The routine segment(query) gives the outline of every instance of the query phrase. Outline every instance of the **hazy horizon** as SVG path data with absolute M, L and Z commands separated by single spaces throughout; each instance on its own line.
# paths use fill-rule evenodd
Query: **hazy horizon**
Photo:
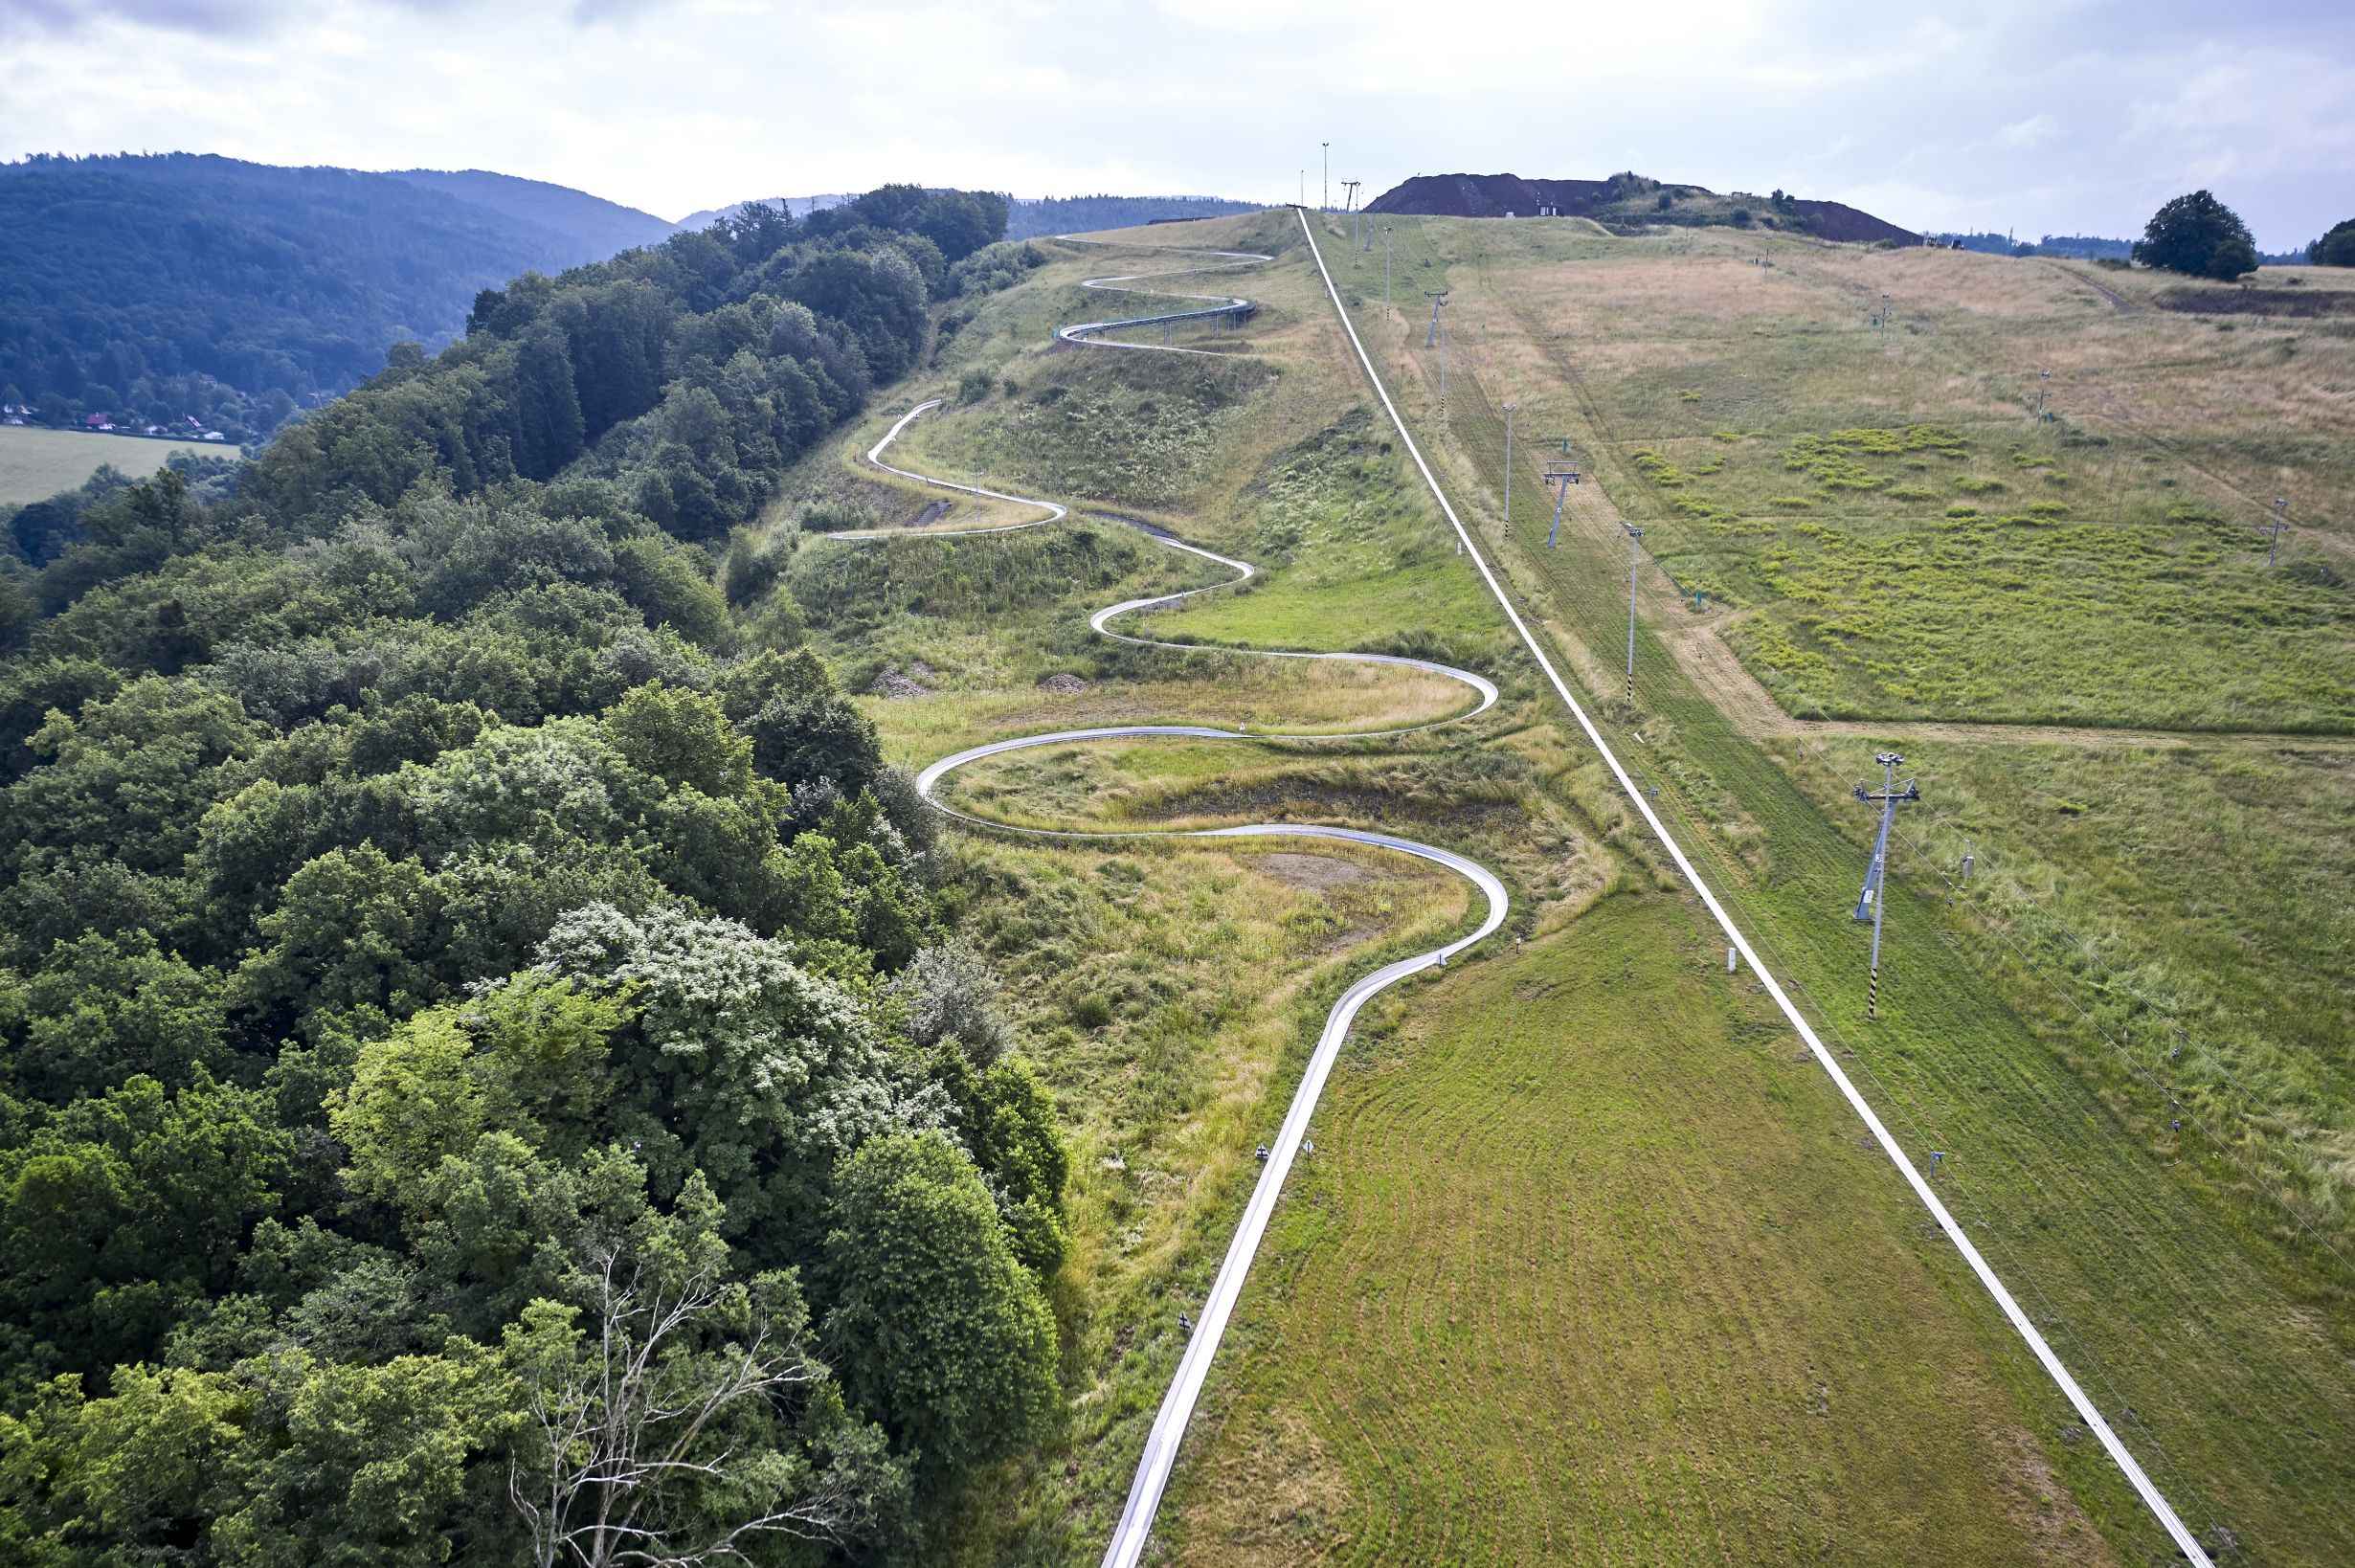
M 0 155 L 168 150 L 372 169 L 477 168 L 570 186 L 669 219 L 748 199 L 864 190 L 893 178 L 1042 194 L 1200 194 L 1276 202 L 1320 197 L 1326 139 L 1334 180 L 1359 178 L 1361 200 L 1419 172 L 1596 178 L 1624 168 L 1669 180 L 1841 200 L 1912 229 L 2134 235 L 2164 198 L 2204 186 L 2239 211 L 2269 252 L 2306 244 L 2355 205 L 2355 26 L 2322 6 L 2271 3 L 2228 15 L 2175 3 L 1990 4 L 1890 21 L 1840 6 L 1691 0 L 1569 25 L 1534 5 L 1459 11 L 1447 28 L 1314 0 L 1167 0 L 1090 9 L 1085 31 L 1044 4 L 883 4 L 855 11 L 739 0 L 556 0 L 501 8 L 466 0 L 126 0 L 99 14 L 58 0 L 28 0 L 0 17 Z

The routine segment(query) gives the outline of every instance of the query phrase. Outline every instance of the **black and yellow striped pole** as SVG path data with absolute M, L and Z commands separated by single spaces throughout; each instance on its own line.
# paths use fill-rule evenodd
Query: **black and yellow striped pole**
M 1628 612 L 1626 680 L 1626 703 L 1633 707 L 1633 673 L 1635 651 L 1637 582 L 1640 556 L 1640 540 L 1644 529 L 1622 521 L 1630 541 L 1628 582 Z
M 1921 798 L 1917 784 L 1911 780 L 1900 792 L 1894 783 L 1895 769 L 1905 762 L 1899 753 L 1878 753 L 1874 759 L 1884 767 L 1884 789 L 1876 793 L 1856 785 L 1853 792 L 1858 800 L 1881 803 L 1882 813 L 1873 855 L 1853 918 L 1859 921 L 1870 919 L 1873 925 L 1868 998 L 1868 1020 L 1876 1020 L 1879 966 L 1885 902 L 1884 881 L 1888 845 L 1894 821 L 1895 806 L 1901 801 L 1917 801 Z

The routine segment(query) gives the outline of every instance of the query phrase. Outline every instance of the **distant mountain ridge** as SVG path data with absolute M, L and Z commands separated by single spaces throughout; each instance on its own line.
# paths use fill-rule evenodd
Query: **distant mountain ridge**
M 378 172 L 261 165 L 211 155 L 173 153 L 75 158 L 39 155 L 0 168 L 0 401 L 32 407 L 40 423 L 81 425 L 94 415 L 177 428 L 192 417 L 239 440 L 265 435 L 298 406 L 340 393 L 384 367 L 388 347 L 407 338 L 435 349 L 461 333 L 475 295 L 532 269 L 552 274 L 667 236 L 662 219 L 562 187 L 478 170 Z
M 1794 197 L 1780 191 L 1765 197 L 1738 191 L 1722 195 L 1703 187 L 1661 181 L 1628 172 L 1603 179 L 1527 179 L 1510 173 L 1417 175 L 1366 203 L 1366 211 L 1379 213 L 1479 217 L 1557 215 L 1589 217 L 1612 226 L 1680 225 L 1718 223 L 1789 230 L 1838 241 L 1919 243 L 1920 235 L 1840 202 Z
M 392 177 L 499 212 L 519 222 L 533 224 L 589 252 L 583 260 L 601 259 L 628 249 L 662 242 L 676 227 L 653 214 L 560 185 L 479 169 L 453 171 L 410 169 L 391 172 Z
M 1257 211 L 1262 204 L 1207 196 L 1125 196 L 1102 193 L 1065 197 L 1008 198 L 1009 217 L 1005 238 L 1018 239 L 1126 227 Z M 766 198 L 765 205 L 783 205 L 797 219 L 812 211 L 839 207 L 856 198 L 845 194 L 823 194 L 811 196 Z M 751 203 L 739 203 L 691 213 L 674 227 L 681 231 L 702 229 L 724 217 L 735 217 Z

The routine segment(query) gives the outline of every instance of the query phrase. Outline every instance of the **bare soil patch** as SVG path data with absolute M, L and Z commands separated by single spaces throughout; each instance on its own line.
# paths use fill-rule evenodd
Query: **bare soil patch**
M 868 694 L 892 698 L 923 697 L 932 694 L 939 673 L 921 661 L 914 661 L 904 668 L 895 665 L 887 666 L 875 677 L 868 688 Z
M 2160 309 L 2185 313 L 2236 315 L 2265 315 L 2308 318 L 2355 313 L 2355 293 L 2297 289 L 2235 288 L 2172 288 L 2154 295 L 2152 302 Z
M 1290 886 L 1320 891 L 1352 885 L 1366 880 L 1370 874 L 1362 867 L 1349 861 L 1328 856 L 1292 852 L 1274 852 L 1258 857 L 1253 863 L 1259 869 Z

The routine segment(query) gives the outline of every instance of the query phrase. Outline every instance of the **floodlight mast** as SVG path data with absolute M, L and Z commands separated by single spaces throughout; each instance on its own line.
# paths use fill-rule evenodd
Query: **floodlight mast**
M 1322 172 L 1323 184 L 1320 212 L 1330 213 L 1330 141 L 1320 142 L 1322 152 Z
M 1901 792 L 1894 784 L 1895 770 L 1905 762 L 1902 755 L 1893 752 L 1877 753 L 1875 759 L 1884 769 L 1884 788 L 1879 792 L 1869 792 L 1865 786 L 1854 786 L 1853 794 L 1859 801 L 1881 803 L 1882 813 L 1873 855 L 1853 918 L 1859 922 L 1870 918 L 1873 925 L 1868 998 L 1868 1020 L 1877 1019 L 1878 974 L 1885 905 L 1885 873 L 1888 845 L 1893 826 L 1895 804 L 1920 800 L 1917 782 L 1910 780 Z

